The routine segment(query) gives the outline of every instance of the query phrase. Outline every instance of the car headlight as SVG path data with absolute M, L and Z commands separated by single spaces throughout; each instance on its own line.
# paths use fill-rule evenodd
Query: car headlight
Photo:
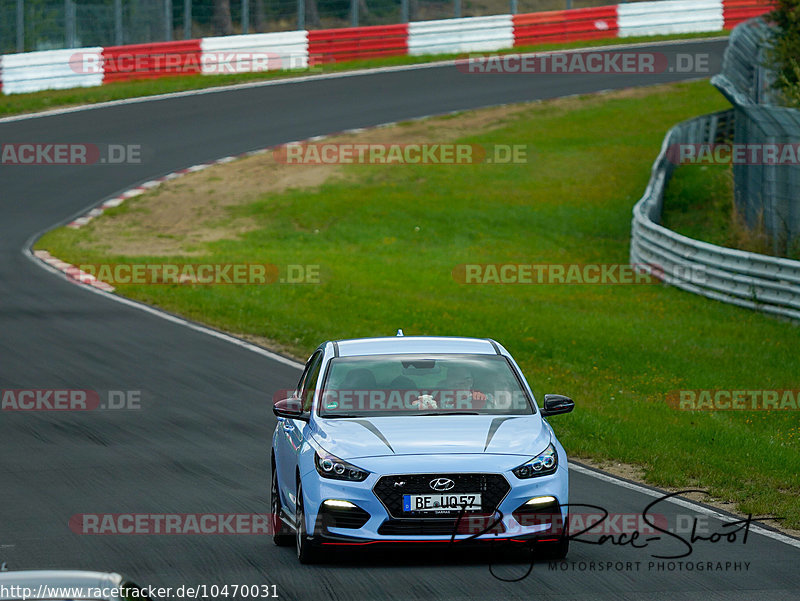
M 557 453 L 555 448 L 552 443 L 544 451 L 529 461 L 512 470 L 512 471 L 517 478 L 524 479 L 552 474 L 556 471 L 558 464 Z
M 317 449 L 315 453 L 315 465 L 318 473 L 323 477 L 333 479 L 359 482 L 364 480 L 368 477 L 369 473 L 356 467 L 341 459 L 328 453 L 321 449 Z

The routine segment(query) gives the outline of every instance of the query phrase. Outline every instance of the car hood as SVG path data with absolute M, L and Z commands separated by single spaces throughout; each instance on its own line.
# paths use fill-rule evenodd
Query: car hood
M 343 459 L 395 455 L 432 454 L 497 454 L 534 456 L 544 450 L 550 442 L 550 433 L 543 425 L 539 415 L 517 416 L 449 416 L 398 416 L 390 417 L 321 419 L 316 422 L 312 432 L 315 441 L 329 452 Z

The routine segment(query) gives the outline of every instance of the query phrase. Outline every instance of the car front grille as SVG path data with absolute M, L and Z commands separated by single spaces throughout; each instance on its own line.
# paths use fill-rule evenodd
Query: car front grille
M 511 488 L 508 482 L 501 474 L 470 473 L 448 474 L 434 473 L 430 474 L 413 474 L 382 476 L 373 487 L 373 491 L 393 518 L 419 518 L 429 521 L 443 518 L 441 513 L 425 512 L 403 512 L 403 494 L 437 494 L 438 491 L 431 489 L 430 482 L 435 479 L 446 478 L 454 481 L 455 486 L 446 493 L 480 493 L 482 498 L 482 506 L 478 509 L 468 513 L 492 514 Z M 454 522 L 450 520 L 450 534 Z

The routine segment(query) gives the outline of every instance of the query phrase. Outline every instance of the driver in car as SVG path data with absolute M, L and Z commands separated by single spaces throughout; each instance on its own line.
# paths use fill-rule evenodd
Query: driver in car
M 438 400 L 431 395 L 423 395 L 412 404 L 422 409 L 435 409 L 440 408 L 444 409 L 467 410 L 484 407 L 491 402 L 491 396 L 474 389 L 474 379 L 471 372 L 467 367 L 459 366 L 452 366 L 448 370 L 446 379 L 440 382 L 437 386 L 440 390 L 438 394 Z
M 448 376 L 446 382 L 446 386 L 450 391 L 469 392 L 468 398 L 472 400 L 485 403 L 489 397 L 484 393 L 473 389 L 474 383 L 474 379 L 470 370 L 465 367 L 455 366 L 448 369 Z

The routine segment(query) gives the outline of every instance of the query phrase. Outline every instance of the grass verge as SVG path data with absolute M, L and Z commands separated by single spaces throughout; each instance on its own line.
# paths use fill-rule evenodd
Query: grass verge
M 448 55 L 402 56 L 334 63 L 307 70 L 277 71 L 210 76 L 196 75 L 121 82 L 90 88 L 79 88 L 64 90 L 50 90 L 26 94 L 0 95 L 0 116 L 37 112 L 56 108 L 98 103 L 124 99 L 268 80 L 283 79 L 321 73 L 331 73 L 363 69 L 424 63 L 463 58 L 463 54 Z M 587 47 L 654 42 L 682 39 L 697 39 L 729 35 L 725 32 L 636 37 L 555 44 L 546 44 L 502 50 L 499 54 L 557 50 Z
M 737 211 L 734 200 L 733 171 L 731 165 L 685 165 L 676 169 L 665 190 L 662 223 L 667 227 L 686 236 L 721 246 L 770 255 L 776 254 L 774 245 L 762 226 L 750 228 L 745 223 L 742 215 Z M 779 256 L 800 260 L 800 245 Z
M 800 329 L 790 324 L 661 285 L 466 285 L 453 281 L 453 267 L 467 263 L 621 263 L 628 262 L 631 208 L 643 192 L 666 130 L 684 119 L 726 108 L 724 99 L 705 81 L 524 105 L 477 128 L 476 112 L 425 121 L 428 136 L 441 140 L 459 119 L 473 120 L 460 141 L 482 144 L 530 144 L 527 164 L 348 166 L 322 183 L 265 192 L 270 157 L 256 157 L 189 176 L 109 212 L 82 230 L 59 229 L 46 235 L 36 245 L 71 263 L 216 262 L 321 265 L 322 284 L 254 286 L 120 286 L 118 292 L 230 331 L 275 340 L 297 354 L 308 354 L 321 340 L 391 334 L 400 326 L 407 334 L 458 335 L 497 338 L 518 358 L 537 397 L 553 392 L 573 395 L 579 407 L 573 414 L 553 420 L 563 442 L 572 455 L 641 465 L 644 480 L 665 487 L 704 487 L 716 501 L 734 504 L 743 513 L 783 515 L 785 527 L 800 527 L 800 414 L 796 411 L 742 411 L 686 412 L 669 408 L 664 400 L 671 391 L 705 389 L 798 389 Z M 154 240 L 162 233 L 153 226 L 156 206 L 170 206 L 170 197 L 180 193 L 189 205 L 210 195 L 231 203 L 213 219 L 201 210 L 194 211 L 196 230 L 231 232 L 217 239 L 178 238 L 155 254 L 124 254 L 118 249 L 140 227 Z M 401 139 L 410 123 L 382 131 L 387 140 Z

